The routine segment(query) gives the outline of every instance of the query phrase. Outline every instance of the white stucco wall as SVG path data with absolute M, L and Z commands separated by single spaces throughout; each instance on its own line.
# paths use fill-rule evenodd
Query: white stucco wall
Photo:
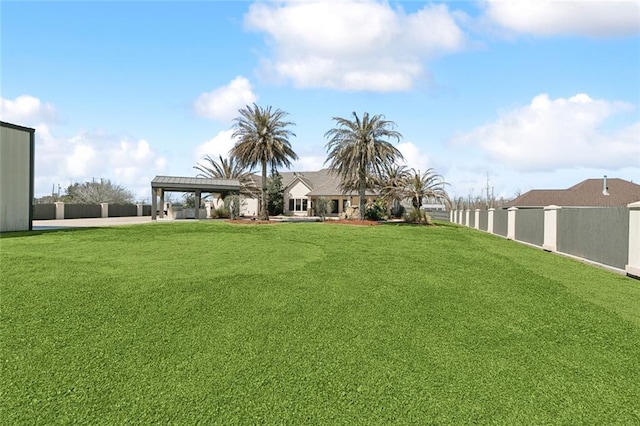
M 33 190 L 32 173 L 32 133 L 27 129 L 23 130 L 2 125 L 0 129 L 0 232 L 9 231 L 22 231 L 31 229 L 31 215 Z
M 284 208 L 285 212 L 290 212 L 295 214 L 302 215 L 306 215 L 306 211 L 302 212 L 298 211 L 292 212 L 289 209 L 289 199 L 307 199 L 309 198 L 305 195 L 312 190 L 300 181 L 298 181 L 284 191 Z M 310 204 L 307 205 L 310 207 Z

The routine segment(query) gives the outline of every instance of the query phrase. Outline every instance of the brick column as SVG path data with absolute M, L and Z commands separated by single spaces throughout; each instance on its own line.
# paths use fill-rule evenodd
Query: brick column
M 104 218 L 108 218 L 108 203 L 102 203 L 100 204 L 101 208 L 101 217 Z
M 475 209 L 474 216 L 474 227 L 475 229 L 479 229 L 479 223 L 480 213 L 480 209 Z
M 543 228 L 544 230 L 543 249 L 547 251 L 553 252 L 557 252 L 557 231 L 558 213 L 561 207 L 554 205 L 544 206 L 544 223 Z
M 465 212 L 465 226 L 469 227 L 470 219 L 470 211 L 468 208 Z
M 137 216 L 143 216 L 143 204 L 138 204 L 136 205 L 137 209 Z
M 625 267 L 625 270 L 628 276 L 640 279 L 640 201 L 628 205 L 629 211 L 629 242 L 628 263 Z

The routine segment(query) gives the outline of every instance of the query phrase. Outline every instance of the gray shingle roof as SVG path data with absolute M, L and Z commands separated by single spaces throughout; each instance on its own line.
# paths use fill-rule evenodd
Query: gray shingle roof
M 238 191 L 240 187 L 240 182 L 236 179 L 218 179 L 191 177 L 169 176 L 156 176 L 151 182 L 152 188 L 161 188 L 168 191 L 187 191 L 200 190 L 206 192 L 231 191 Z
M 311 188 L 310 192 L 305 195 L 315 197 L 324 197 L 350 195 L 357 196 L 357 192 L 353 192 L 345 194 L 339 189 L 340 180 L 338 176 L 333 173 L 328 169 L 322 169 L 318 171 L 286 172 L 281 172 L 283 184 L 283 188 L 289 187 L 298 179 L 302 181 L 306 185 Z M 377 195 L 377 193 L 367 189 L 366 195 Z
M 506 207 L 542 207 L 550 205 L 554 205 L 570 207 L 623 207 L 634 202 L 640 201 L 640 185 L 618 178 L 607 178 L 608 195 L 603 195 L 603 179 L 587 179 L 567 189 L 559 190 L 533 190 L 529 191 L 508 203 Z

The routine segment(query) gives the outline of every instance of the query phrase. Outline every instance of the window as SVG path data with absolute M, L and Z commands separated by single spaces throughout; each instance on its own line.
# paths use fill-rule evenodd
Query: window
M 295 211 L 299 212 L 302 211 L 306 211 L 308 207 L 308 199 L 295 199 L 291 198 L 293 199 L 289 199 L 289 211 Z

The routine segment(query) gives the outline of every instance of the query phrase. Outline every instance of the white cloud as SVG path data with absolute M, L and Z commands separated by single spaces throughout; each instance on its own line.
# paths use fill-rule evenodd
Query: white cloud
M 310 155 L 306 156 L 300 156 L 298 160 L 294 161 L 291 169 L 297 171 L 317 171 L 327 167 L 324 163 L 326 159 L 326 156 L 321 156 Z
M 167 160 L 153 151 L 148 141 L 142 139 L 133 141 L 125 137 L 110 134 L 104 131 L 96 131 L 82 132 L 70 138 L 54 136 L 47 125 L 37 125 L 36 129 L 35 168 L 36 182 L 35 197 L 51 194 L 52 185 L 60 185 L 63 189 L 71 183 L 88 181 L 94 178 L 108 179 L 129 189 L 140 199 L 150 199 L 150 182 L 156 174 L 162 174 L 167 169 Z
M 405 160 L 404 162 L 407 167 L 422 171 L 423 172 L 427 170 L 430 166 L 430 160 L 427 154 L 421 152 L 418 146 L 410 142 L 403 142 L 397 145 L 397 147 L 402 154 Z
M 198 115 L 223 121 L 230 121 L 238 115 L 238 110 L 257 101 L 258 97 L 253 92 L 251 84 L 248 79 L 238 76 L 226 85 L 218 88 L 210 92 L 203 93 L 194 101 L 193 108 Z
M 465 38 L 453 15 L 444 4 L 425 6 L 417 12 L 408 14 L 399 9 L 393 10 L 388 3 L 369 0 L 352 0 L 330 1 L 312 1 L 258 2 L 251 5 L 245 19 L 247 29 L 266 33 L 268 45 L 273 48 L 272 57 L 264 60 L 263 65 L 266 71 L 286 80 L 290 80 L 298 87 L 322 87 L 343 90 L 397 91 L 410 89 L 424 73 L 424 61 L 434 55 L 461 49 L 465 42 Z
M 30 95 L 17 96 L 14 100 L 0 98 L 0 118 L 4 121 L 20 125 L 28 125 L 32 126 L 36 123 L 47 122 L 55 121 L 57 114 L 55 108 L 51 103 L 44 103 L 39 99 Z
M 548 171 L 566 168 L 584 167 L 589 168 L 608 168 L 637 167 L 640 156 L 640 121 L 614 130 L 605 131 L 606 120 L 615 115 L 633 109 L 632 105 L 604 100 L 594 100 L 584 93 L 568 98 L 550 99 L 546 93 L 535 97 L 529 105 L 502 114 L 498 120 L 475 129 L 467 133 L 456 135 L 451 142 L 455 144 L 473 144 L 483 149 L 492 161 L 500 162 L 510 169 L 518 171 Z
M 201 162 L 206 155 L 216 158 L 220 155 L 224 158 L 228 157 L 230 149 L 236 144 L 236 139 L 232 138 L 233 130 L 225 130 L 220 132 L 211 139 L 197 146 L 195 150 L 195 156 L 196 162 Z
M 640 33 L 640 3 L 636 0 L 513 0 L 509 1 L 501 0 L 485 0 L 486 15 L 495 22 L 515 32 L 546 36 L 557 35 L 579 35 L 596 37 L 623 36 L 636 34 Z

